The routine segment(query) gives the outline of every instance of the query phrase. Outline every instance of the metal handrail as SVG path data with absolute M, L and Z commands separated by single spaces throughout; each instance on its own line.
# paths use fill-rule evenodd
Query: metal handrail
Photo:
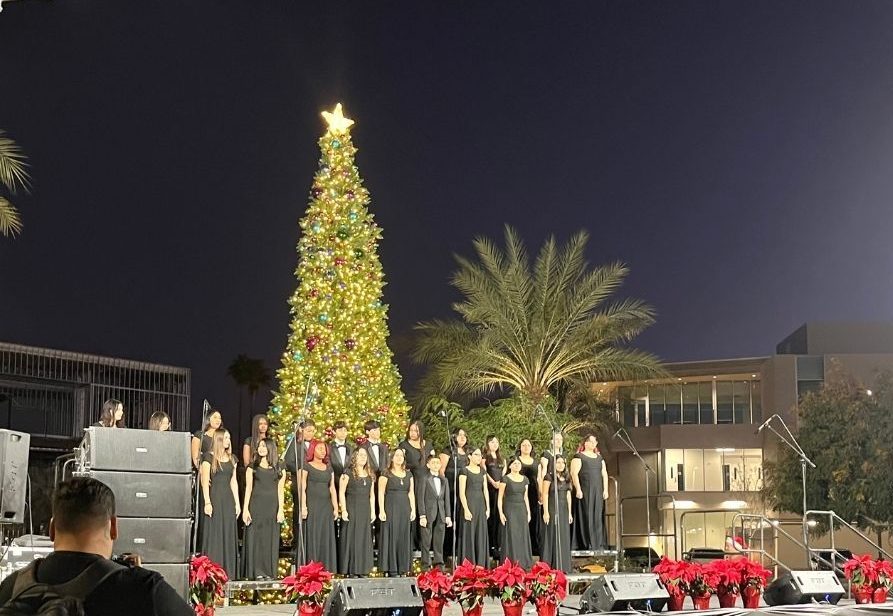
M 678 543 L 675 538 L 677 533 L 676 514 L 677 509 L 675 497 L 671 493 L 662 492 L 653 496 L 657 503 L 658 512 L 662 511 L 660 504 L 660 498 L 667 499 L 673 512 L 673 533 L 667 533 L 663 532 L 664 528 L 663 518 L 661 515 L 658 528 L 661 532 L 653 533 L 649 527 L 646 533 L 628 533 L 624 531 L 623 502 L 630 500 L 641 500 L 647 498 L 643 495 L 625 497 L 619 501 L 618 505 L 619 525 L 619 536 L 621 545 L 623 537 L 660 537 L 664 539 L 664 552 L 666 552 L 666 538 L 673 537 L 673 553 L 674 559 L 678 559 Z M 651 547 L 649 540 L 647 547 Z
M 832 510 L 809 510 L 805 513 L 804 517 L 807 521 L 811 515 L 820 516 L 828 516 L 830 541 L 831 545 L 830 550 L 823 548 L 812 548 L 807 544 L 806 548 L 810 555 L 810 559 L 815 558 L 822 561 L 831 566 L 833 571 L 840 571 L 836 564 L 839 556 L 841 561 L 845 561 L 846 557 L 841 554 L 836 548 L 834 532 L 834 524 L 835 520 L 842 526 L 853 532 L 873 547 L 888 560 L 893 560 L 893 556 L 879 545 L 870 539 L 857 528 L 839 516 Z M 831 551 L 831 563 L 817 555 L 822 551 Z M 812 553 L 816 553 L 815 557 Z
M 805 551 L 808 550 L 807 546 L 788 532 L 781 528 L 780 522 L 776 520 L 774 521 L 760 514 L 748 514 L 738 513 L 733 517 L 732 528 L 733 534 L 737 526 L 736 521 L 742 520 L 741 528 L 743 533 L 745 520 L 752 520 L 759 523 L 761 549 L 745 548 L 734 548 L 739 552 L 743 554 L 758 554 L 762 557 L 766 557 L 773 562 L 776 569 L 775 574 L 778 575 L 777 568 L 781 567 L 789 572 L 793 569 L 781 561 L 777 557 L 777 543 L 778 533 L 780 533 L 792 542 Z M 776 554 L 772 555 L 762 547 L 765 545 L 764 536 L 764 530 L 767 526 L 773 528 L 773 538 L 776 548 Z M 820 556 L 816 555 L 816 559 L 821 561 L 828 565 L 833 567 L 833 564 Z
M 614 562 L 614 573 L 619 572 L 619 564 L 620 554 L 622 550 L 622 536 L 620 532 L 620 505 L 619 482 L 617 478 L 609 475 L 609 482 L 613 482 L 614 488 L 615 501 L 614 504 L 614 522 L 615 530 L 614 544 L 616 548 Z
M 693 514 L 720 513 L 727 514 L 736 513 L 741 513 L 741 510 L 727 509 L 704 509 L 684 510 L 680 516 L 679 515 L 681 546 L 681 552 L 684 556 L 687 546 L 684 520 L 686 515 Z

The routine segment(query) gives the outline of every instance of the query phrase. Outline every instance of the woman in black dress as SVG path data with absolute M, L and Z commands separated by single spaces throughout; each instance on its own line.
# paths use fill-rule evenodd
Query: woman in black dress
M 491 556 L 498 562 L 502 561 L 500 540 L 501 528 L 497 506 L 499 486 L 506 471 L 506 465 L 505 460 L 501 454 L 499 439 L 494 435 L 487 435 L 485 443 L 485 463 L 489 496 L 489 503 L 490 509 L 488 521 L 488 531 Z
M 406 469 L 406 453 L 399 447 L 392 453 L 388 469 L 378 480 L 378 490 L 381 526 L 379 544 L 379 570 L 391 576 L 401 576 L 409 572 L 412 566 L 412 549 L 411 524 L 415 517 L 416 506 L 413 475 Z
M 334 520 L 338 518 L 338 507 L 333 472 L 329 464 L 328 447 L 324 441 L 315 439 L 310 442 L 306 458 L 306 463 L 302 471 L 302 491 L 301 495 L 302 517 L 304 521 L 306 562 L 315 561 L 322 563 L 329 572 L 337 571 L 337 552 L 335 538 Z
M 269 422 L 266 416 L 262 414 L 257 414 L 252 419 L 252 428 L 251 435 L 243 441 L 242 456 L 243 462 L 246 468 L 251 464 L 252 456 L 260 441 L 269 437 Z
M 501 536 L 502 556 L 512 560 L 526 570 L 531 568 L 533 564 L 532 550 L 529 532 L 529 523 L 531 516 L 531 512 L 528 500 L 529 480 L 521 474 L 522 464 L 518 457 L 513 457 L 508 466 L 509 472 L 503 476 L 498 493 L 498 501 L 499 519 L 501 523 Z
M 416 502 L 420 497 L 422 483 L 428 473 L 426 463 L 433 450 L 424 437 L 424 425 L 417 420 L 409 424 L 404 440 L 399 443 L 398 448 L 403 449 L 405 454 L 405 467 L 412 475 L 414 479 Z M 412 522 L 412 530 L 413 546 L 418 549 L 419 543 L 419 528 L 416 520 Z
M 541 548 L 542 560 L 550 565 L 567 573 L 571 572 L 571 540 L 570 525 L 573 521 L 571 510 L 571 486 L 568 476 L 565 459 L 558 456 L 555 461 L 556 470 L 554 474 L 547 474 L 543 482 L 543 501 L 544 509 L 543 518 L 544 540 Z
M 195 468 L 198 469 L 201 461 L 205 453 L 211 451 L 213 440 L 213 436 L 216 430 L 222 428 L 222 416 L 220 412 L 216 410 L 212 410 L 208 416 L 201 430 L 194 433 L 191 440 L 191 454 Z
M 539 462 L 534 456 L 532 442 L 525 438 L 518 445 L 518 458 L 522 464 L 521 473 L 528 481 L 527 495 L 531 517 L 528 527 L 531 544 L 534 556 L 539 554 L 539 530 L 541 515 L 538 474 Z
M 235 579 L 237 572 L 237 519 L 240 513 L 238 490 L 235 472 L 236 461 L 231 452 L 231 440 L 228 431 L 220 429 L 214 431 L 212 450 L 204 455 L 201 464 L 201 490 L 204 497 L 203 514 L 204 521 L 201 534 L 200 551 L 223 568 L 231 579 Z
M 123 403 L 116 399 L 109 399 L 104 402 L 101 412 L 99 421 L 93 426 L 98 427 L 125 428 Z
M 370 467 L 367 449 L 359 447 L 352 452 L 348 468 L 340 477 L 339 486 L 342 525 L 339 547 L 339 573 L 354 576 L 364 576 L 370 573 L 374 566 L 371 523 L 375 521 L 374 506 L 374 474 Z
M 597 448 L 597 437 L 590 433 L 582 443 L 577 454 L 572 460 L 570 466 L 571 479 L 577 500 L 577 523 L 574 528 L 575 544 L 578 550 L 603 550 L 607 541 L 603 523 L 604 501 L 608 498 L 608 477 L 605 463 Z
M 243 572 L 245 579 L 272 579 L 277 577 L 280 533 L 280 525 L 284 520 L 284 495 L 285 473 L 280 467 L 275 443 L 272 439 L 266 438 L 258 441 L 245 473 L 245 494 L 243 503 L 242 518 L 245 525 L 242 554 Z
M 458 485 L 463 521 L 458 543 L 459 561 L 467 560 L 485 567 L 489 566 L 489 548 L 487 520 L 490 510 L 489 493 L 486 481 L 486 472 L 482 467 L 482 458 L 481 449 L 468 445 L 469 463 L 458 479 Z
M 444 448 L 439 455 L 441 462 L 442 473 L 449 487 L 451 496 L 453 500 L 452 507 L 454 514 L 453 526 L 446 528 L 444 543 L 444 555 L 453 556 L 453 541 L 457 542 L 457 553 L 458 551 L 458 541 L 461 536 L 461 526 L 464 518 L 461 514 L 458 490 L 458 477 L 466 467 L 468 463 L 467 442 L 467 434 L 463 428 L 454 428 L 450 437 L 451 447 Z M 453 459 L 455 455 L 455 466 Z

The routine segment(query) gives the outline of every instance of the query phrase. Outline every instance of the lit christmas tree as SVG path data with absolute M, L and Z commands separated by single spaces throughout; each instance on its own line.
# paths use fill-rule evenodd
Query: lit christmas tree
M 339 103 L 332 112 L 322 112 L 329 127 L 320 140 L 321 159 L 312 186 L 309 206 L 300 224 L 302 232 L 298 245 L 299 263 L 296 272 L 299 287 L 289 301 L 292 317 L 288 342 L 277 377 L 279 385 L 272 402 L 271 417 L 282 427 L 300 419 L 308 389 L 318 388 L 318 395 L 310 397 L 306 415 L 317 423 L 317 432 L 330 431 L 335 420 L 345 420 L 352 437 L 363 436 L 363 423 L 370 418 L 381 422 L 383 441 L 395 442 L 404 432 L 409 407 L 400 388 L 400 377 L 387 344 L 387 306 L 382 303 L 383 273 L 377 250 L 381 232 L 367 208 L 370 200 L 354 162 L 356 151 L 349 132 L 353 121 L 343 116 Z

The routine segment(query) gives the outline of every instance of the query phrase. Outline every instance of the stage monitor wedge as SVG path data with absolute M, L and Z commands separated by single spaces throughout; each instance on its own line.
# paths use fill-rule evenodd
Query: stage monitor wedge
M 325 604 L 323 616 L 395 616 L 419 616 L 423 608 L 423 600 L 415 578 L 403 577 L 401 578 L 369 578 L 345 579 L 337 581 Z
M 821 603 L 837 604 L 846 591 L 832 571 L 817 571 L 805 570 L 803 571 L 792 571 L 781 576 L 766 587 L 762 597 L 768 606 L 805 604 L 814 601 Z
M 581 597 L 580 602 L 580 612 L 609 612 L 629 610 L 656 612 L 660 612 L 668 602 L 669 594 L 656 574 L 650 573 L 607 573 L 594 580 Z

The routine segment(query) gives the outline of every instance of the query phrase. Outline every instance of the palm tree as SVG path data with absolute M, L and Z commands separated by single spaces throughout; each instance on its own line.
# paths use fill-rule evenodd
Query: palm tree
M 247 389 L 251 397 L 250 411 L 254 413 L 256 395 L 261 386 L 269 386 L 271 382 L 271 374 L 264 364 L 263 360 L 251 358 L 244 354 L 239 354 L 227 368 L 227 373 L 236 384 L 239 391 L 239 418 L 242 414 L 242 388 Z
M 422 382 L 422 395 L 475 397 L 497 390 L 516 394 L 535 404 L 555 395 L 560 407 L 576 404 L 581 397 L 569 395 L 595 381 L 645 378 L 663 374 L 655 356 L 624 346 L 654 321 L 654 310 L 640 300 L 630 299 L 608 302 L 628 274 L 628 268 L 619 262 L 591 269 L 584 256 L 588 235 L 584 230 L 573 236 L 566 246 L 560 249 L 553 236 L 544 244 L 531 267 L 524 244 L 514 229 L 505 227 L 505 250 L 483 237 L 474 241 L 478 262 L 457 256 L 459 267 L 451 281 L 465 299 L 452 305 L 460 318 L 419 323 L 415 326 L 419 335 L 413 359 L 430 367 Z
M 26 192 L 30 189 L 30 176 L 27 170 L 26 157 L 19 146 L 11 139 L 7 137 L 4 131 L 0 130 L 0 185 L 4 186 L 10 195 L 15 195 L 18 188 Z M 20 233 L 23 227 L 21 217 L 16 207 L 4 196 L 0 194 L 0 235 L 10 237 Z

